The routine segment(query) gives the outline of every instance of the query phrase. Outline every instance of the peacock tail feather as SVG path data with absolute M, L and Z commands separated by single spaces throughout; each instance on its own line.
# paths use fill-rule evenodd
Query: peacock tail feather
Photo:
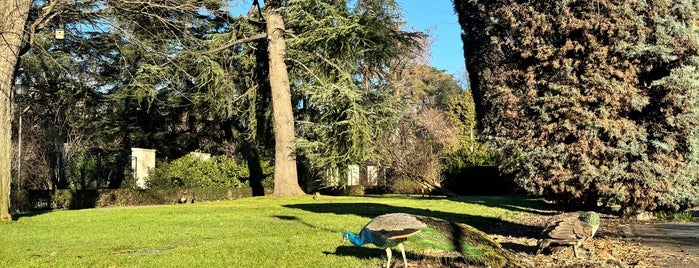
M 409 237 L 405 243 L 406 247 L 421 253 L 425 256 L 442 259 L 452 259 L 463 258 L 465 262 L 472 264 L 483 265 L 493 267 L 517 267 L 516 262 L 512 261 L 500 245 L 483 232 L 471 226 L 464 224 L 452 222 L 437 218 L 420 216 L 415 217 L 427 225 L 419 234 Z
M 493 267 L 519 267 L 518 263 L 513 261 L 497 242 L 491 239 L 488 235 L 473 227 L 465 224 L 456 223 L 437 218 L 400 213 L 392 213 L 378 216 L 371 220 L 361 231 L 358 235 L 351 232 L 343 232 L 343 239 L 357 246 L 361 246 L 370 243 L 382 248 L 389 248 L 398 247 L 423 258 L 429 258 L 449 263 L 460 260 L 473 265 Z M 388 259 L 390 263 L 390 251 L 387 251 Z

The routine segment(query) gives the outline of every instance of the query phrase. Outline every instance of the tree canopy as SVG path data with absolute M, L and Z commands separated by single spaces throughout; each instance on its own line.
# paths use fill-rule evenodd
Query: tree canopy
M 51 165 L 56 144 L 70 143 L 72 153 L 99 156 L 102 170 L 97 186 L 122 187 L 126 185 L 130 147 L 157 148 L 159 158 L 177 158 L 190 151 L 200 150 L 218 154 L 236 155 L 247 159 L 248 166 L 258 164 L 274 152 L 271 84 L 265 6 L 254 5 L 247 14 L 232 17 L 225 1 L 168 0 L 164 1 L 33 1 L 25 28 L 16 78 L 31 86 L 31 94 L 21 99 L 28 111 L 24 117 L 32 129 L 43 130 L 27 134 L 26 140 L 40 150 L 25 158 L 38 166 Z M 414 41 L 423 33 L 404 31 L 398 4 L 391 0 L 338 1 L 298 0 L 294 1 L 268 1 L 278 8 L 287 29 L 281 32 L 287 46 L 284 61 L 289 74 L 288 88 L 299 156 L 318 173 L 324 168 L 379 159 L 382 155 L 375 147 L 375 137 L 386 131 L 399 113 L 399 105 L 384 77 L 392 70 L 390 64 L 396 57 L 414 51 L 419 45 Z M 23 177 L 53 177 L 24 186 L 47 189 L 66 187 L 71 184 L 49 170 L 40 175 Z M 66 31 L 63 39 L 57 39 L 55 34 L 58 29 Z M 22 174 L 41 171 L 23 169 Z

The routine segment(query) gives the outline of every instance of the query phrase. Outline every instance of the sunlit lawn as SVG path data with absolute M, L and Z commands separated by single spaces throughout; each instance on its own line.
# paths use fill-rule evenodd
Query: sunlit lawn
M 341 233 L 346 230 L 359 231 L 373 216 L 393 212 L 403 212 L 435 216 L 478 226 L 483 226 L 513 216 L 519 208 L 509 205 L 536 203 L 516 197 L 465 197 L 454 199 L 392 196 L 388 197 L 322 197 L 316 202 L 309 196 L 291 198 L 275 198 L 263 197 L 179 205 L 59 211 L 19 216 L 16 221 L 0 224 L 0 266 L 5 267 L 380 267 L 384 260 L 384 251 L 373 247 L 359 248 L 341 244 Z

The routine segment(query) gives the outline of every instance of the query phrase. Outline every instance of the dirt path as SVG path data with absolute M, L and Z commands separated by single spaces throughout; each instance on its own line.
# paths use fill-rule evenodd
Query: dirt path
M 653 264 L 659 267 L 699 267 L 699 223 L 667 223 L 645 224 L 640 223 L 621 226 L 629 242 L 637 242 L 650 248 L 652 256 L 657 254 L 657 258 L 655 258 Z
M 537 241 L 541 230 L 552 213 L 528 213 L 511 224 L 503 224 L 485 232 L 490 234 L 505 248 L 514 252 L 516 257 L 524 267 L 673 267 L 699 267 L 699 224 L 675 224 L 624 222 L 617 217 L 609 215 L 603 215 L 602 223 L 594 239 L 582 246 L 580 258 L 575 258 L 571 248 L 549 255 L 535 255 Z M 502 229 L 517 227 L 513 230 Z M 506 236 L 501 234 L 511 234 Z

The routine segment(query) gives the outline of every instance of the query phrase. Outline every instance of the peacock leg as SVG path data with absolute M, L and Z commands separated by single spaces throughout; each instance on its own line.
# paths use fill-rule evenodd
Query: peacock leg
M 392 252 L 390 247 L 387 247 L 386 250 L 387 257 L 387 261 L 386 268 L 390 268 L 390 267 Z
M 536 255 L 539 255 L 543 250 L 544 249 L 550 246 L 551 241 L 548 239 L 543 239 L 539 241 L 537 246 L 538 248 Z
M 578 258 L 577 248 L 577 244 L 573 244 L 574 255 L 576 259 L 577 258 Z
M 402 244 L 398 244 L 398 248 L 400 249 L 403 259 L 403 268 L 408 267 L 407 260 L 403 244 L 401 243 Z

